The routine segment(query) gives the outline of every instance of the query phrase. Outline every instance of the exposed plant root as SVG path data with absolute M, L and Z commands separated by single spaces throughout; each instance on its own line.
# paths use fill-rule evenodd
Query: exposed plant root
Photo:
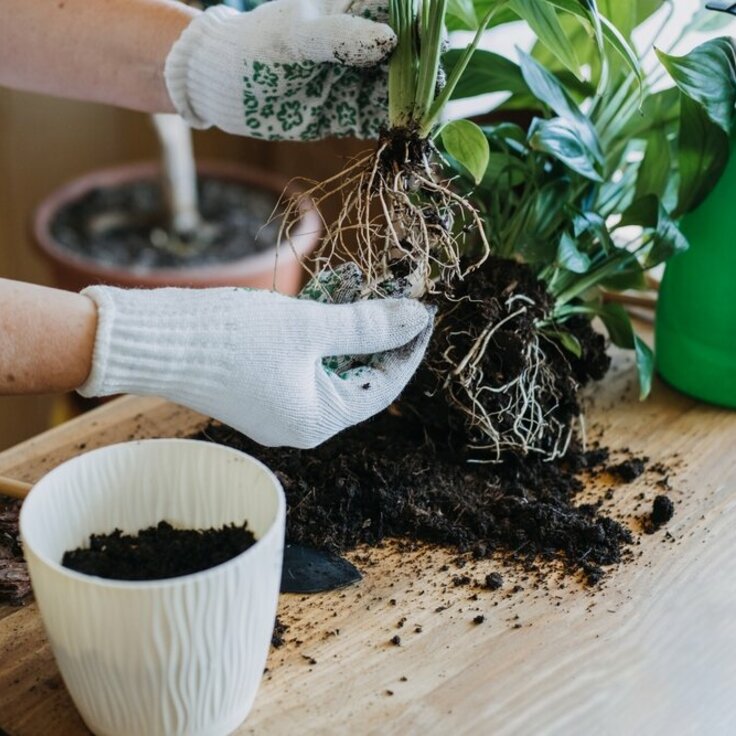
M 516 262 L 491 257 L 484 265 L 435 299 L 439 310 L 434 336 L 424 366 L 404 397 L 404 405 L 428 424 L 445 431 L 453 444 L 462 447 L 467 460 L 476 463 L 497 463 L 512 455 L 519 457 L 534 455 L 550 462 L 567 454 L 581 413 L 576 394 L 580 386 L 605 374 L 608 364 L 602 340 L 584 319 L 568 326 L 583 348 L 583 355 L 579 358 L 571 354 L 555 339 L 539 328 L 552 305 L 544 284 L 536 279 L 528 267 Z
M 479 455 L 470 462 L 500 462 L 505 452 L 513 451 L 526 455 L 532 451 L 551 461 L 566 454 L 574 429 L 559 420 L 555 414 L 561 403 L 554 374 L 540 345 L 542 337 L 533 330 L 525 343 L 521 359 L 521 364 L 516 376 L 504 382 L 497 382 L 484 371 L 485 357 L 493 338 L 505 325 L 526 314 L 535 303 L 532 299 L 518 293 L 507 298 L 504 306 L 508 314 L 500 320 L 490 323 L 473 342 L 468 352 L 459 362 L 456 368 L 444 376 L 443 389 L 451 404 L 466 416 L 472 436 L 481 438 L 470 443 L 469 449 Z M 455 363 L 449 348 L 444 355 L 448 365 Z M 494 397 L 492 401 L 486 400 L 489 395 Z
M 284 199 L 279 206 L 283 209 L 279 241 L 289 243 L 307 202 L 311 200 L 321 213 L 328 201 L 339 198 L 341 210 L 333 223 L 320 214 L 325 230 L 323 244 L 307 269 L 313 276 L 340 261 L 348 260 L 357 264 L 365 277 L 364 297 L 400 292 L 415 297 L 434 292 L 437 283 L 448 284 L 476 268 L 489 256 L 490 250 L 481 219 L 474 207 L 451 189 L 451 182 L 440 179 L 431 158 L 436 155 L 428 141 L 421 141 L 406 131 L 393 131 L 382 139 L 375 151 L 357 157 L 339 174 L 321 183 L 311 183 L 304 192 Z M 461 245 L 465 245 L 465 232 L 472 229 L 479 233 L 482 251 L 463 268 L 460 261 Z

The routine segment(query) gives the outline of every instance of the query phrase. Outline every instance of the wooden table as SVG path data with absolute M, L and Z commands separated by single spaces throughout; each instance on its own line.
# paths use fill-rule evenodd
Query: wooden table
M 634 562 L 613 571 L 600 589 L 590 593 L 576 581 L 551 578 L 548 593 L 531 587 L 513 594 L 513 575 L 507 574 L 504 589 L 471 600 L 472 588 L 452 586 L 448 574 L 437 571 L 451 556 L 430 549 L 402 557 L 390 546 L 359 556 L 366 580 L 350 590 L 312 597 L 282 596 L 279 616 L 290 626 L 285 647 L 273 651 L 254 710 L 239 734 L 457 733 L 480 734 L 730 734 L 736 732 L 736 572 L 730 563 L 736 547 L 736 414 L 693 402 L 658 383 L 649 402 L 637 402 L 632 364 L 619 356 L 612 376 L 595 390 L 587 426 L 603 427 L 606 443 L 615 448 L 626 445 L 653 458 L 680 463 L 671 480 L 677 509 L 668 531 L 641 537 Z M 35 604 L 20 609 L 0 608 L 0 727 L 13 736 L 62 736 L 86 733 L 58 675 Z M 0 473 L 32 481 L 64 459 L 91 448 L 136 437 L 186 435 L 203 424 L 203 418 L 158 400 L 124 398 L 0 455 Z M 617 490 L 608 508 L 633 515 L 643 491 L 648 506 L 655 491 L 642 480 Z M 477 577 L 498 567 L 487 560 L 472 572 Z M 481 625 L 472 622 L 479 613 L 486 617 Z M 400 647 L 389 642 L 399 633 Z M 588 489 L 600 497 L 602 487 Z

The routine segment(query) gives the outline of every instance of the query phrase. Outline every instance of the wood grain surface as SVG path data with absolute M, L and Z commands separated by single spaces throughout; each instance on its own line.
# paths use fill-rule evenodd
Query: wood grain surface
M 289 626 L 284 647 L 272 650 L 267 672 L 253 711 L 238 734 L 415 734 L 730 734 L 736 732 L 736 576 L 730 562 L 736 547 L 736 414 L 691 401 L 658 383 L 649 402 L 638 403 L 633 366 L 619 355 L 611 377 L 593 390 L 587 415 L 588 436 L 600 436 L 612 449 L 626 447 L 672 466 L 670 496 L 676 503 L 676 515 L 666 531 L 639 536 L 633 561 L 612 571 L 594 592 L 552 570 L 541 587 L 496 560 L 469 563 L 461 572 L 476 580 L 497 569 L 504 575 L 504 587 L 495 593 L 452 584 L 453 554 L 424 548 L 402 553 L 393 545 L 351 555 L 366 575 L 362 584 L 348 590 L 310 597 L 282 596 L 279 617 Z M 0 608 L 0 727 L 12 736 L 67 736 L 86 733 L 58 675 L 35 604 L 19 609 Z M 91 448 L 134 437 L 187 435 L 202 424 L 203 418 L 158 400 L 126 398 L 0 455 L 0 473 L 31 482 L 65 458 Z M 636 531 L 656 492 L 652 474 L 617 488 L 604 508 L 628 521 Z M 598 498 L 608 486 L 604 477 L 585 493 Z

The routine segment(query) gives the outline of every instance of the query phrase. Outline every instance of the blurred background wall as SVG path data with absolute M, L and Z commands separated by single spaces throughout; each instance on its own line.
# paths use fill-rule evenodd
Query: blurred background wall
M 158 147 L 148 116 L 106 107 L 62 100 L 12 91 L 0 88 L 0 260 L 0 277 L 50 285 L 50 277 L 34 246 L 30 233 L 30 222 L 34 208 L 47 194 L 68 180 L 93 169 L 125 162 L 158 157 Z M 289 176 L 304 176 L 317 179 L 339 170 L 347 157 L 365 148 L 365 144 L 340 140 L 314 144 L 260 142 L 240 139 L 213 130 L 194 134 L 197 157 L 241 161 Z M 0 451 L 47 428 L 58 404 L 53 397 L 0 397 Z

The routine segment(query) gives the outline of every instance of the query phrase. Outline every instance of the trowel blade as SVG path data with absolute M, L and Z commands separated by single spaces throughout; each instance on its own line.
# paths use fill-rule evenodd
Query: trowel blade
M 283 569 L 281 583 L 281 592 L 306 594 L 324 592 L 339 589 L 357 583 L 362 579 L 362 575 L 356 567 L 342 557 L 332 553 L 292 544 L 287 544 L 284 551 Z

